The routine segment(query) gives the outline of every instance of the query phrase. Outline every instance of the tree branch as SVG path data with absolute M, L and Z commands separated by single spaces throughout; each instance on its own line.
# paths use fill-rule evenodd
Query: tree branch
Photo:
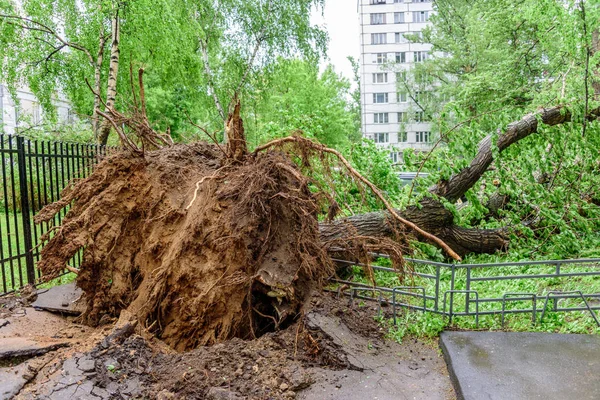
M 471 162 L 469 166 L 463 169 L 446 181 L 442 181 L 430 188 L 430 192 L 437 195 L 445 198 L 451 202 L 455 202 L 477 183 L 481 176 L 486 172 L 493 161 L 492 142 L 492 135 L 489 135 L 480 142 L 478 152 Z M 538 117 L 543 125 L 553 126 L 572 121 L 570 111 L 562 106 L 557 106 L 549 108 L 543 108 L 536 113 L 528 114 L 519 121 L 514 122 L 508 125 L 506 132 L 500 135 L 497 140 L 496 145 L 501 153 L 511 145 L 521 140 L 538 131 Z M 600 115 L 600 107 L 589 112 L 585 118 L 589 121 L 596 120 Z
M 0 18 L 8 19 L 19 20 L 35 25 L 35 26 L 26 25 L 17 23 L 12 21 L 5 21 L 9 24 L 17 26 L 27 30 L 42 32 L 48 34 L 52 36 L 64 45 L 83 52 L 87 55 L 88 59 L 93 66 L 94 64 L 94 60 L 89 50 L 83 46 L 74 42 L 70 42 L 60 36 L 55 30 L 51 28 L 47 25 L 35 20 L 29 18 L 16 15 L 12 15 L 0 14 Z

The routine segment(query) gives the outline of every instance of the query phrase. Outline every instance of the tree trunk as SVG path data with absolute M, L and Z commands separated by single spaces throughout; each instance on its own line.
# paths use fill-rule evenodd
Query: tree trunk
M 228 156 L 236 161 L 243 161 L 248 152 L 246 139 L 244 131 L 243 122 L 240 116 L 240 112 L 241 106 L 239 100 L 235 99 L 234 101 L 236 101 L 233 112 L 229 116 L 225 125 L 225 136 L 227 139 L 227 150 Z
M 115 12 L 112 22 L 112 38 L 107 90 L 106 105 L 105 113 L 110 114 L 109 109 L 114 108 L 117 90 L 117 82 L 120 51 L 119 45 L 120 35 L 120 30 L 119 11 L 118 8 Z M 98 136 L 98 142 L 104 145 L 106 144 L 111 130 L 111 124 L 107 119 L 103 120 L 100 128 L 100 132 Z
M 420 202 L 421 209 L 413 205 L 402 211 L 396 210 L 400 215 L 442 240 L 461 256 L 470 253 L 492 253 L 507 248 L 508 240 L 503 230 L 485 230 L 461 227 L 454 224 L 452 213 L 444 207 L 442 203 L 433 199 L 427 198 Z M 381 236 L 393 236 L 395 229 L 402 230 L 401 226 L 396 225 L 386 212 L 371 212 L 337 220 L 331 223 L 320 223 L 320 237 L 323 242 L 341 238 L 354 234 L 376 237 Z
M 104 47 L 106 43 L 106 38 L 104 32 L 102 28 L 99 37 L 99 46 L 94 67 L 94 89 L 97 95 L 94 98 L 94 107 L 92 115 L 92 129 L 95 136 L 97 139 L 99 136 L 99 116 L 98 112 L 100 109 L 100 99 L 99 95 L 101 94 L 101 70 L 103 61 L 104 53 Z

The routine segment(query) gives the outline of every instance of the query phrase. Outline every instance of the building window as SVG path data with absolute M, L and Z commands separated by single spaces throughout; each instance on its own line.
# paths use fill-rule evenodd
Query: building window
M 397 24 L 401 23 L 405 23 L 405 13 L 403 12 L 395 12 L 394 15 L 394 23 Z
M 406 52 L 397 52 L 396 51 L 395 56 L 396 63 L 406 63 Z
M 413 3 L 429 3 L 433 0 L 413 0 Z M 399 0 L 398 2 L 400 2 Z
M 408 135 L 406 131 L 403 131 L 398 133 L 398 141 L 404 143 L 408 142 Z
M 408 119 L 407 116 L 407 112 L 399 112 L 398 111 L 397 116 L 398 123 L 406 123 Z
M 388 103 L 388 93 L 373 93 L 373 103 L 378 104 L 384 103 Z
M 423 23 L 428 21 L 429 16 L 428 11 L 417 11 L 413 12 L 413 22 L 416 23 Z
M 396 164 L 403 163 L 403 153 L 401 152 L 391 152 L 390 155 L 391 160 L 393 164 Z
M 431 132 L 425 131 L 418 131 L 420 132 L 416 132 L 416 137 L 415 141 L 418 143 L 429 143 L 431 139 Z
M 373 73 L 373 83 L 387 83 L 388 81 L 388 74 L 386 73 Z
M 370 21 L 371 25 L 387 24 L 386 23 L 386 14 L 384 13 L 371 13 L 370 16 Z
M 32 120 L 31 121 L 32 125 L 37 125 L 41 123 L 40 106 L 40 104 L 36 102 L 32 102 L 31 116 Z
M 407 78 L 407 72 L 405 71 L 399 71 L 401 72 L 396 72 L 396 82 L 400 83 L 401 82 L 405 82 Z
M 417 111 L 419 112 L 415 112 L 414 121 L 419 123 L 421 122 L 425 122 L 425 116 L 423 111 Z
M 386 4 L 387 0 L 370 0 L 370 4 Z
M 375 133 L 374 135 L 374 139 L 375 143 L 388 143 L 389 141 L 389 133 Z
M 423 85 L 430 84 L 432 80 L 430 74 L 425 71 L 415 71 L 414 75 L 415 83 Z
M 395 33 L 395 43 L 407 43 L 408 41 L 404 36 L 402 33 Z
M 428 52 L 424 51 L 418 51 L 414 52 L 414 62 L 420 62 L 424 61 L 428 59 Z
M 389 121 L 389 113 L 375 113 L 374 116 L 374 123 L 377 124 L 387 124 Z
M 426 91 L 415 91 L 414 96 L 414 100 L 418 103 L 426 102 L 430 100 L 430 93 Z
M 372 34 L 371 35 L 371 40 L 372 38 L 371 44 L 375 45 L 382 44 L 386 44 L 387 42 L 387 34 L 385 33 L 374 33 Z
M 398 102 L 403 102 L 401 103 L 407 102 L 407 97 L 408 97 L 406 92 L 397 92 Z
M 387 60 L 387 54 L 385 53 L 377 53 L 376 56 L 376 63 L 378 64 L 382 64 L 386 62 Z

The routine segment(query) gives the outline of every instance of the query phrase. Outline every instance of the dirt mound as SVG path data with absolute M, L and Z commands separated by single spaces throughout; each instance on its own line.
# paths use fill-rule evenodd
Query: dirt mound
M 251 338 L 287 325 L 294 320 L 314 285 L 333 272 L 331 263 L 320 243 L 317 216 L 319 205 L 307 182 L 287 156 L 279 152 L 263 153 L 247 157 L 241 162 L 228 160 L 217 146 L 204 143 L 177 145 L 146 153 L 143 157 L 126 153 L 116 154 L 103 161 L 91 176 L 66 189 L 60 202 L 45 207 L 36 218 L 37 222 L 49 219 L 61 208 L 72 203 L 70 211 L 44 248 L 39 266 L 48 279 L 59 273 L 80 248 L 86 249 L 76 283 L 85 293 L 88 308 L 82 316 L 85 323 L 96 325 L 106 316 L 117 317 L 123 308 L 136 315 L 142 329 L 153 334 L 175 349 L 184 350 L 234 337 Z

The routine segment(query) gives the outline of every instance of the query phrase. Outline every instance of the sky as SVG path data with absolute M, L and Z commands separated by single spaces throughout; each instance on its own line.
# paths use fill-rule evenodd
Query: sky
M 340 73 L 352 82 L 353 78 L 353 74 L 350 62 L 346 59 L 349 55 L 358 59 L 360 54 L 359 33 L 360 29 L 359 25 L 357 9 L 357 0 L 326 0 L 324 14 L 321 16 L 323 10 L 313 11 L 311 18 L 312 24 L 318 24 L 328 31 L 330 39 L 328 53 L 329 59 L 324 63 L 330 63 L 334 65 L 336 72 Z

